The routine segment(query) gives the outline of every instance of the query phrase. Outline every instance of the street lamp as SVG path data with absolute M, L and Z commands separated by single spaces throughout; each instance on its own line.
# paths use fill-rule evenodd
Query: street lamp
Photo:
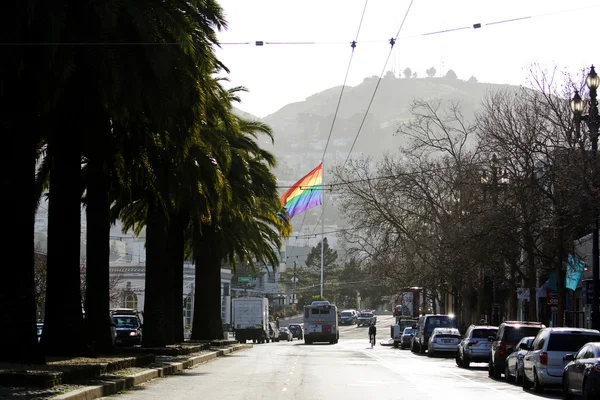
M 590 98 L 588 115 L 582 115 L 585 108 L 585 102 L 576 90 L 575 95 L 570 104 L 574 117 L 576 128 L 578 131 L 581 121 L 586 123 L 589 129 L 591 144 L 591 160 L 593 172 L 592 179 L 592 190 L 595 196 L 598 190 L 597 177 L 597 166 L 598 134 L 600 122 L 598 115 L 598 111 L 597 90 L 600 85 L 600 78 L 596 73 L 593 64 L 586 79 L 586 84 L 589 89 Z M 600 329 L 599 294 L 598 282 L 600 273 L 599 264 L 599 208 L 593 195 L 592 220 L 592 289 L 593 293 L 592 306 L 592 329 Z
M 498 205 L 498 195 L 497 191 L 500 185 L 508 184 L 508 178 L 505 173 L 499 177 L 498 173 L 500 168 L 500 162 L 496 154 L 494 152 L 489 162 L 491 172 L 491 176 L 488 176 L 485 172 L 481 178 L 481 183 L 484 185 L 489 187 L 492 192 L 492 197 L 494 209 L 496 210 Z M 491 268 L 492 292 L 492 298 L 491 321 L 492 325 L 499 325 L 499 306 L 497 303 L 497 295 L 495 273 L 495 269 Z M 480 287 L 480 297 L 483 297 L 483 287 Z M 484 190 L 484 202 L 486 198 Z M 482 302 L 481 304 L 478 308 L 482 307 Z

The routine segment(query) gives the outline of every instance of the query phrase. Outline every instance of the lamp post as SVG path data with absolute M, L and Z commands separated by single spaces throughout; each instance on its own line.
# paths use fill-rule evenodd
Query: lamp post
M 596 198 L 598 189 L 597 170 L 598 135 L 600 120 L 598 111 L 597 90 L 600 85 L 600 78 L 596 73 L 593 64 L 586 78 L 586 84 L 589 89 L 590 100 L 589 105 L 589 110 L 587 115 L 582 115 L 586 104 L 582 99 L 576 90 L 573 100 L 570 103 L 571 109 L 574 115 L 576 129 L 578 129 L 582 120 L 587 124 L 589 131 L 591 143 L 592 185 L 593 196 L 592 197 L 592 254 L 592 289 L 593 293 L 592 306 L 592 329 L 600 329 L 599 294 L 599 277 L 600 273 L 599 264 L 599 209 Z
M 491 184 L 494 191 L 493 195 L 494 209 L 497 210 L 497 199 L 498 201 L 496 190 L 498 186 L 498 177 L 497 170 L 498 172 L 499 163 L 496 154 L 493 155 L 490 161 L 490 166 L 492 173 L 492 180 Z M 492 312 L 491 319 L 492 325 L 497 326 L 499 325 L 498 316 L 499 318 L 498 312 L 499 313 L 496 297 L 496 288 L 495 269 L 492 269 Z
M 496 210 L 498 205 L 498 195 L 497 191 L 500 184 L 506 184 L 508 180 L 504 175 L 499 179 L 498 172 L 500 163 L 496 154 L 493 154 L 489 162 L 491 177 L 489 177 L 484 173 L 481 179 L 482 184 L 489 187 L 492 194 L 492 198 L 494 210 Z M 495 269 L 491 269 L 492 290 L 491 325 L 499 325 L 499 307 L 497 303 L 496 283 L 495 274 Z M 484 201 L 486 199 L 484 190 Z

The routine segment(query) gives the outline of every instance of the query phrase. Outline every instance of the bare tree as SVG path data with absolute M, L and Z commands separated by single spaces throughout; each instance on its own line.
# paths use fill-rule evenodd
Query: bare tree
M 565 292 L 564 285 L 565 271 L 563 266 L 568 250 L 572 251 L 572 242 L 583 229 L 578 222 L 586 211 L 581 202 L 581 193 L 586 193 L 587 170 L 585 151 L 576 150 L 586 148 L 582 138 L 576 138 L 568 105 L 569 87 L 558 88 L 555 83 L 555 73 L 532 68 L 531 77 L 533 89 L 524 89 L 514 92 L 499 92 L 488 95 L 478 119 L 481 135 L 481 151 L 489 157 L 494 153 L 498 154 L 505 176 L 510 183 L 507 187 L 508 195 L 504 197 L 514 205 L 514 213 L 504 214 L 512 219 L 512 230 L 506 224 L 498 230 L 503 240 L 512 242 L 514 247 L 519 249 L 524 257 L 504 257 L 504 262 L 510 266 L 502 277 L 512 293 L 522 281 L 527 288 L 537 288 L 536 271 L 547 274 L 553 271 L 557 276 L 557 286 L 560 299 L 557 312 L 558 322 L 562 326 Z M 515 297 L 510 295 L 510 315 L 514 316 L 516 309 Z M 536 316 L 535 303 L 530 301 L 530 317 Z
M 403 286 L 424 285 L 435 300 L 433 306 L 439 305 L 444 311 L 446 294 L 451 293 L 458 296 L 467 283 L 464 279 L 465 273 L 471 266 L 474 257 L 466 251 L 452 251 L 457 242 L 464 242 L 464 235 L 473 235 L 469 230 L 472 225 L 464 219 L 473 217 L 466 211 L 470 194 L 461 182 L 471 176 L 477 152 L 468 149 L 468 143 L 474 143 L 474 127 L 466 123 L 457 103 L 448 103 L 415 101 L 412 108 L 413 120 L 399 127 L 397 134 L 409 142 L 398 156 L 384 156 L 373 171 L 373 162 L 369 159 L 350 162 L 346 168 L 335 172 L 336 179 L 340 182 L 342 209 L 351 226 L 343 235 L 345 246 L 373 270 Z
M 109 299 L 111 305 L 116 304 L 120 304 L 123 296 L 124 290 L 124 286 L 123 284 L 125 280 L 123 273 L 117 272 L 112 272 L 109 279 Z M 80 284 L 82 300 L 82 303 L 85 304 L 86 285 L 86 266 L 85 259 L 86 258 L 82 257 L 80 267 Z

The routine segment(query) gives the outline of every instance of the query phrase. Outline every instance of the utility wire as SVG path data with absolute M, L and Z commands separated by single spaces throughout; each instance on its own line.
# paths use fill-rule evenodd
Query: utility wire
M 526 16 L 522 16 L 504 20 L 495 21 L 484 23 L 474 23 L 471 25 L 439 30 L 408 36 L 396 38 L 399 40 L 404 40 L 424 36 L 434 35 L 470 29 L 479 29 L 484 26 L 490 26 L 540 18 L 574 12 L 588 10 L 594 8 L 600 7 L 600 4 L 590 6 L 573 8 Z M 181 42 L 0 42 L 0 46 L 168 46 L 181 45 Z M 265 45 L 345 45 L 348 43 L 339 41 L 329 42 L 325 41 L 321 42 L 317 41 L 265 41 L 259 40 L 257 41 L 223 42 L 216 43 L 217 46 L 226 46 L 253 45 L 257 47 L 261 47 Z M 360 42 L 360 44 L 375 43 L 383 43 L 389 41 L 386 39 L 379 39 Z
M 362 12 L 356 35 L 354 40 L 350 43 L 351 49 L 351 53 L 346 72 L 338 100 L 332 123 L 330 129 L 325 147 L 321 158 L 321 162 L 325 161 L 324 160 L 325 156 L 335 124 L 343 95 L 346 85 L 347 80 L 352 62 L 356 46 L 364 18 L 366 10 L 368 4 L 368 0 L 365 0 L 365 3 Z M 299 230 L 300 232 L 304 224 L 307 216 L 307 212 L 305 210 L 303 217 Z M 290 255 L 291 258 L 296 247 L 294 246 Z M 323 210 L 326 204 L 326 202 L 323 206 Z
M 389 40 L 390 45 L 390 49 L 381 72 L 378 80 L 371 97 L 354 139 L 351 147 L 341 169 L 343 169 L 348 161 L 352 153 L 354 147 L 361 132 L 371 107 L 381 82 L 385 73 L 396 42 L 404 25 L 412 6 L 414 0 L 411 0 L 395 37 Z M 324 217 L 324 210 L 329 200 L 328 198 L 323 207 L 321 214 L 313 231 L 314 232 L 321 221 Z

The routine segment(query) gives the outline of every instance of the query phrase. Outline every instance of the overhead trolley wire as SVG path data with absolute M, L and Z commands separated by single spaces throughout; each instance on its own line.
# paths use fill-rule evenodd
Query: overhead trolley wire
M 359 136 L 361 132 L 375 97 L 386 70 L 388 63 L 393 51 L 396 42 L 404 25 L 412 6 L 414 0 L 411 0 L 409 4 L 399 28 L 395 36 L 389 40 L 390 45 L 390 49 L 376 85 L 358 129 L 354 139 L 352 145 L 344 162 L 341 168 L 343 169 L 348 161 Z M 321 212 L 321 214 L 315 226 L 315 230 L 322 218 L 324 218 L 324 210 L 328 202 L 329 198 L 328 198 L 325 203 Z M 314 235 L 314 229 L 313 232 Z
M 335 111 L 329 132 L 326 144 L 321 158 L 321 162 L 323 162 L 325 157 L 326 152 L 330 141 L 337 117 L 343 95 L 346 85 L 353 59 L 354 53 L 364 18 L 366 10 L 368 4 L 368 0 L 365 0 L 365 3 L 362 12 L 357 31 L 355 38 L 350 44 L 351 48 L 351 53 L 346 72 L 340 93 Z M 303 217 L 299 230 L 300 232 L 305 222 L 307 213 L 305 210 Z M 326 206 L 327 202 L 324 203 L 323 208 Z M 293 248 L 291 254 L 294 251 L 295 247 Z M 289 256 L 292 257 L 293 253 Z M 322 190 L 324 190 L 322 185 Z
M 425 36 L 429 36 L 465 30 L 472 30 L 479 29 L 486 26 L 491 26 L 540 18 L 567 13 L 578 11 L 588 10 L 588 9 L 600 7 L 600 3 L 595 5 L 568 9 L 512 18 L 484 23 L 479 22 L 468 25 L 445 29 L 443 29 L 395 38 L 398 40 L 405 40 Z M 226 42 L 220 43 L 221 45 L 250 44 L 254 44 L 257 46 L 261 46 L 264 44 L 269 44 L 304 45 L 308 44 L 313 45 L 343 45 L 347 44 L 344 42 L 295 41 L 277 42 L 257 41 L 255 42 L 250 41 L 241 43 L 231 42 Z M 360 42 L 360 44 L 375 43 L 383 43 L 389 41 L 386 39 L 379 39 Z
M 397 38 L 398 40 L 402 40 L 425 36 L 441 34 L 470 29 L 479 29 L 485 26 L 489 26 L 528 20 L 590 9 L 600 7 L 600 3 L 592 6 L 581 7 L 543 13 L 484 23 L 474 23 L 471 25 L 428 32 Z M 162 46 L 181 45 L 181 42 L 0 42 L 0 46 Z M 336 42 L 302 41 L 266 41 L 259 40 L 255 41 L 223 42 L 216 43 L 217 46 L 238 45 L 253 45 L 259 47 L 266 45 L 346 45 L 348 42 L 334 41 Z M 389 41 L 386 39 L 379 39 L 360 42 L 360 44 L 375 43 L 383 43 Z

